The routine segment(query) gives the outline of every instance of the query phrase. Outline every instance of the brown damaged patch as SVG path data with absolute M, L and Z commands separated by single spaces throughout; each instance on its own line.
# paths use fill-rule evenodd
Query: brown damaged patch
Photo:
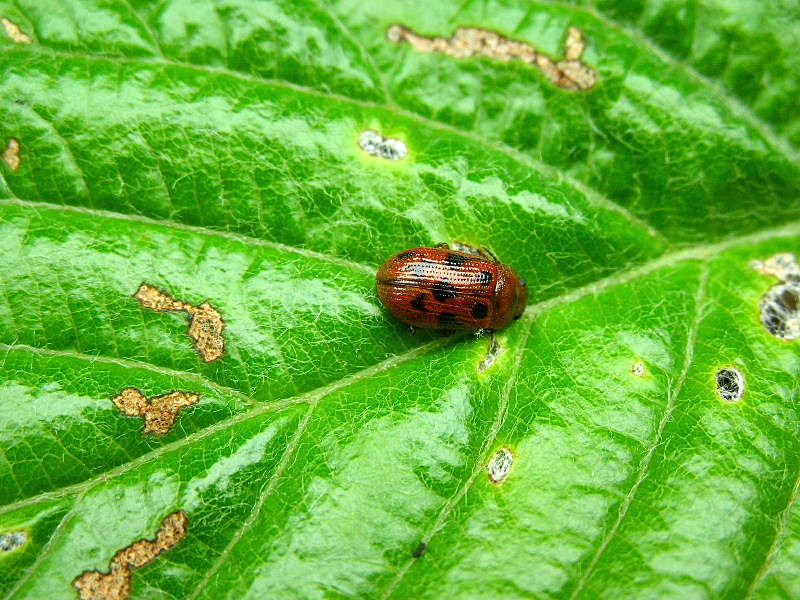
M 9 38 L 16 43 L 25 44 L 33 43 L 31 37 L 24 33 L 18 25 L 6 17 L 2 17 L 0 20 Z
M 154 540 L 140 540 L 117 552 L 111 561 L 108 574 L 97 571 L 86 571 L 73 582 L 81 600 L 124 600 L 130 597 L 132 569 L 140 568 L 152 562 L 162 553 L 173 548 L 186 536 L 188 528 L 188 516 L 180 510 L 169 515 L 163 520 Z
M 204 362 L 210 362 L 221 358 L 224 353 L 224 339 L 223 335 L 225 324 L 219 311 L 207 302 L 196 306 L 174 298 L 169 294 L 147 283 L 142 283 L 134 296 L 144 307 L 159 312 L 186 312 L 189 316 L 189 323 L 188 334 L 194 341 L 194 345 Z
M 425 37 L 402 25 L 396 24 L 389 27 L 386 34 L 389 40 L 396 43 L 407 42 L 419 52 L 430 53 L 441 53 L 460 59 L 469 58 L 473 56 L 484 56 L 505 62 L 516 60 L 535 66 L 540 69 L 549 80 L 565 90 L 582 91 L 592 88 L 597 80 L 596 71 L 580 60 L 586 46 L 581 31 L 574 27 L 570 27 L 565 45 L 565 58 L 557 61 L 538 51 L 530 44 L 510 39 L 495 32 L 481 28 L 459 27 L 451 38 L 433 37 Z
M 10 138 L 5 148 L 0 157 L 9 167 L 14 172 L 18 171 L 21 165 L 20 150 L 20 146 L 19 141 L 15 138 Z
M 126 388 L 112 399 L 114 403 L 124 415 L 131 417 L 143 417 L 145 424 L 143 432 L 147 434 L 162 435 L 167 433 L 173 428 L 179 412 L 184 408 L 197 404 L 200 398 L 199 394 L 177 391 L 154 397 L 150 400 L 139 390 L 135 388 Z

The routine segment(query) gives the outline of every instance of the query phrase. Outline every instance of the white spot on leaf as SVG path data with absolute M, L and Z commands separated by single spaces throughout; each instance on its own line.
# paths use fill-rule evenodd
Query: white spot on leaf
M 358 142 L 359 146 L 368 154 L 389 160 L 401 160 L 409 153 L 406 144 L 400 140 L 395 138 L 385 138 L 381 134 L 374 130 L 365 130 L 360 136 Z
M 488 475 L 490 480 L 494 483 L 502 483 L 508 476 L 514 461 L 514 455 L 508 448 L 500 448 L 493 456 L 487 466 Z
M 25 544 L 27 540 L 27 533 L 24 531 L 13 531 L 0 534 L 0 555 L 17 550 Z
M 30 44 L 32 40 L 18 25 L 6 17 L 2 17 L 0 20 L 9 38 L 16 43 L 25 44 Z

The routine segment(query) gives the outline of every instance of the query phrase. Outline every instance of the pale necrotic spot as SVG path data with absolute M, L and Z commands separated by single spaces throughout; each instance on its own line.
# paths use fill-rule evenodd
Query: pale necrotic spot
M 497 336 L 493 333 L 489 337 L 490 341 L 486 356 L 481 361 L 478 366 L 478 372 L 482 373 L 486 371 L 495 364 L 497 360 L 503 352 L 503 348 L 497 340 Z
M 15 172 L 18 171 L 21 165 L 20 150 L 20 145 L 18 140 L 14 138 L 11 138 L 0 156 L 10 169 Z
M 188 335 L 194 341 L 194 345 L 204 362 L 210 362 L 221 358 L 224 353 L 224 340 L 223 333 L 226 325 L 219 311 L 207 302 L 196 306 L 174 298 L 166 292 L 146 283 L 142 283 L 134 296 L 144 307 L 159 312 L 186 312 L 189 317 Z
M 490 480 L 494 483 L 502 483 L 508 476 L 514 461 L 514 455 L 508 448 L 500 448 L 493 456 L 487 466 L 488 475 Z
M 536 67 L 552 82 L 561 88 L 573 91 L 587 90 L 595 85 L 597 78 L 595 70 L 583 63 L 581 58 L 586 46 L 580 30 L 573 27 L 569 28 L 566 42 L 564 60 L 556 61 L 540 52 L 530 44 L 508 38 L 490 30 L 471 27 L 459 27 L 450 38 L 421 36 L 407 27 L 395 24 L 387 29 L 387 38 L 394 43 L 406 42 L 421 53 L 440 53 L 459 59 L 465 59 L 475 56 L 483 56 L 504 62 L 518 60 Z
M 765 295 L 760 302 L 760 315 L 762 324 L 771 335 L 783 340 L 794 340 L 800 338 L 800 266 L 792 253 L 779 253 L 764 261 L 751 261 L 751 266 L 762 273 L 776 277 L 782 282 L 772 287 Z
M 715 378 L 716 378 L 717 390 L 720 396 L 725 400 L 733 402 L 740 400 L 745 392 L 745 379 L 743 373 L 734 367 L 726 367 L 717 372 Z
M 199 394 L 177 391 L 154 397 L 149 400 L 138 390 L 134 388 L 126 388 L 111 400 L 124 415 L 132 417 L 143 417 L 145 422 L 144 433 L 148 434 L 163 435 L 167 433 L 173 428 L 179 412 L 184 408 L 197 404 L 200 398 Z
M 395 138 L 386 138 L 376 131 L 372 130 L 365 130 L 358 139 L 358 143 L 362 150 L 368 154 L 388 160 L 398 161 L 404 158 L 408 155 L 408 150 L 406 144 L 400 140 Z
M 637 359 L 633 364 L 631 368 L 631 373 L 638 377 L 646 377 L 647 373 L 646 367 L 643 361 Z
M 16 531 L 12 532 L 7 532 L 0 535 L 0 556 L 7 553 L 12 552 L 24 546 L 27 540 L 27 533 L 24 531 Z
M 74 580 L 73 585 L 78 591 L 81 600 L 124 600 L 130 597 L 132 570 L 140 568 L 153 562 L 160 554 L 173 548 L 186 536 L 188 529 L 188 516 L 180 510 L 169 515 L 163 520 L 154 540 L 142 539 L 117 552 L 111 560 L 108 574 L 98 571 L 86 571 Z
M 23 44 L 30 44 L 32 40 L 29 35 L 22 31 L 18 25 L 6 17 L 2 17 L 0 20 L 9 38 L 16 43 Z

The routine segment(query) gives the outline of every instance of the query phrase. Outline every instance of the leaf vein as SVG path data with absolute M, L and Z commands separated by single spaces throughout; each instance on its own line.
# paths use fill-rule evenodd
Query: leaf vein
M 776 134 L 774 128 L 755 113 L 752 108 L 733 95 L 730 90 L 712 79 L 702 74 L 687 62 L 681 61 L 664 49 L 645 34 L 638 25 L 634 28 L 626 26 L 593 7 L 579 7 L 572 4 L 554 0 L 543 0 L 546 4 L 583 12 L 595 18 L 630 38 L 634 42 L 648 49 L 658 58 L 683 72 L 691 79 L 695 81 L 705 88 L 710 90 L 723 101 L 732 113 L 740 117 L 761 134 L 764 139 L 785 158 L 794 162 L 800 161 L 800 152 L 783 137 Z
M 597 206 L 616 213 L 628 220 L 631 225 L 641 230 L 662 243 L 668 243 L 665 237 L 651 225 L 620 204 L 606 197 L 596 189 L 560 171 L 555 167 L 541 160 L 525 154 L 507 145 L 458 128 L 438 120 L 428 118 L 412 111 L 383 104 L 361 100 L 288 82 L 283 80 L 269 79 L 234 70 L 159 59 L 110 57 L 73 53 L 37 46 L 36 50 L 50 55 L 102 62 L 114 62 L 126 64 L 157 65 L 188 69 L 216 75 L 228 76 L 249 82 L 286 89 L 326 99 L 366 108 L 375 108 L 388 111 L 417 122 L 423 125 L 445 131 L 469 140 L 507 156 L 516 162 L 537 170 L 572 186 Z M 27 49 L 13 49 L 17 52 L 34 53 L 34 50 Z
M 636 480 L 621 503 L 617 519 L 601 542 L 570 596 L 570 600 L 575 600 L 584 590 L 603 554 L 619 530 L 637 493 L 640 486 L 646 477 L 654 455 L 662 441 L 665 428 L 677 404 L 677 399 L 682 390 L 694 358 L 694 352 L 699 328 L 704 316 L 704 305 L 708 281 L 710 277 L 710 268 L 707 261 L 703 263 L 694 300 L 695 312 L 688 329 L 687 344 L 682 367 L 673 389 L 668 396 L 666 409 L 660 421 L 652 443 L 641 462 Z
M 498 412 L 486 437 L 486 441 L 477 455 L 478 459 L 469 477 L 450 500 L 444 505 L 437 519 L 420 541 L 427 545 L 436 533 L 442 529 L 457 506 L 466 495 L 479 475 L 485 468 L 499 432 L 506 419 L 510 394 L 518 378 L 522 361 L 535 320 L 530 319 L 520 340 L 520 348 L 516 355 L 513 371 L 507 382 L 498 407 Z M 386 600 L 391 597 L 417 559 L 413 557 L 407 560 L 385 591 L 381 596 L 381 600 Z

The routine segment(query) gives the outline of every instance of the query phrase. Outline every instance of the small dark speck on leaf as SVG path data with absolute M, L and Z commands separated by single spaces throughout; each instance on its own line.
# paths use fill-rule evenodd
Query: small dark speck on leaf
M 425 551 L 427 546 L 428 545 L 424 542 L 420 542 L 418 546 L 414 552 L 413 555 L 414 558 L 420 558 Z

